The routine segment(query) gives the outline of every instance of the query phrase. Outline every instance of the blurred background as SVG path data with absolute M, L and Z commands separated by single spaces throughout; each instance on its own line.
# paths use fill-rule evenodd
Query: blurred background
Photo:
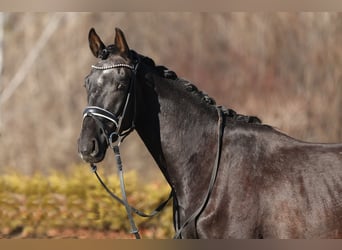
M 264 122 L 298 139 L 313 142 L 342 142 L 342 14 L 337 13 L 149 13 L 0 13 L 0 174 L 19 173 L 25 176 L 32 176 L 38 173 L 45 177 L 56 171 L 67 174 L 78 165 L 80 170 L 89 171 L 77 154 L 77 140 L 81 126 L 82 112 L 86 104 L 86 95 L 83 85 L 84 77 L 90 72 L 90 65 L 97 61 L 89 51 L 87 38 L 89 29 L 93 26 L 106 44 L 114 43 L 114 27 L 119 27 L 124 31 L 130 48 L 155 60 L 156 64 L 164 65 L 176 72 L 179 76 L 192 82 L 215 99 L 217 103 L 233 109 L 242 114 L 256 115 Z M 122 149 L 124 168 L 137 170 L 138 180 L 147 182 L 164 179 L 137 135 L 133 133 L 124 141 Z M 113 156 L 108 153 L 106 159 L 100 166 L 107 173 L 115 172 Z
M 218 104 L 234 109 L 240 113 L 258 116 L 265 122 L 296 138 L 308 141 L 333 142 L 342 141 L 342 14 L 335 13 L 154 13 L 1 13 L 0 21 L 0 172 L 13 170 L 28 174 L 39 172 L 47 173 L 52 169 L 65 171 L 73 165 L 82 163 L 77 154 L 77 140 L 81 124 L 82 111 L 86 105 L 86 97 L 82 82 L 90 70 L 90 65 L 96 61 L 88 47 L 87 34 L 93 26 L 106 44 L 113 43 L 115 27 L 120 27 L 125 33 L 129 46 L 137 51 L 154 59 L 156 63 L 167 66 L 180 76 L 192 82 L 215 99 Z M 123 145 L 124 161 L 128 168 L 144 169 L 143 174 L 154 176 L 158 171 L 148 154 L 137 136 L 133 134 Z M 107 155 L 108 161 L 103 164 L 108 168 L 113 159 Z

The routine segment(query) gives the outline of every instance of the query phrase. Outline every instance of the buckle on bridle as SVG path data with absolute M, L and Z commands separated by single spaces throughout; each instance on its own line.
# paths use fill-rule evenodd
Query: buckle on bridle
M 116 145 L 120 143 L 120 140 L 118 140 L 119 138 L 119 134 L 116 132 L 112 132 L 109 137 L 108 139 L 110 147 L 113 149 Z M 116 143 L 117 142 L 119 143 Z

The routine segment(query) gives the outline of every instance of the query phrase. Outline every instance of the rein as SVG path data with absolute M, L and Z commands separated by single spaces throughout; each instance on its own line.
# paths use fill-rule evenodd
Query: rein
M 131 127 L 125 131 L 121 132 L 122 121 L 126 114 L 129 101 L 134 91 L 134 86 L 138 64 L 133 67 L 133 66 L 126 64 L 116 64 L 114 65 L 99 67 L 92 64 L 92 68 L 98 70 L 106 70 L 116 68 L 125 67 L 130 69 L 133 71 L 134 77 L 131 78 L 129 90 L 126 97 L 126 100 L 123 107 L 121 116 L 118 117 L 114 114 L 105 109 L 95 106 L 87 106 L 83 113 L 83 120 L 87 117 L 93 118 L 104 134 L 108 145 L 112 148 L 116 160 L 117 170 L 119 176 L 122 199 L 120 198 L 111 191 L 103 181 L 97 172 L 97 167 L 94 163 L 90 163 L 91 170 L 96 176 L 98 180 L 103 187 L 110 195 L 113 198 L 123 205 L 125 206 L 131 228 L 131 233 L 134 234 L 136 239 L 141 239 L 139 232 L 132 215 L 132 212 L 142 217 L 152 217 L 159 213 L 168 203 L 172 197 L 172 190 L 168 198 L 168 199 L 163 202 L 154 210 L 151 213 L 147 214 L 129 205 L 127 198 L 123 172 L 123 167 L 121 159 L 119 146 L 126 136 L 135 129 L 134 123 L 135 117 L 133 118 Z M 115 131 L 108 134 L 101 120 L 99 119 L 104 119 L 114 124 L 115 126 Z M 135 115 L 135 107 L 136 103 L 134 103 L 134 117 Z
M 177 239 L 181 238 L 181 233 L 186 226 L 191 222 L 195 220 L 195 224 L 198 218 L 205 208 L 210 198 L 216 179 L 221 157 L 222 142 L 224 130 L 224 124 L 225 124 L 223 111 L 221 106 L 217 106 L 216 108 L 218 113 L 218 121 L 217 142 L 217 150 L 214 167 L 212 172 L 211 177 L 207 191 L 204 199 L 201 204 L 195 211 L 181 226 L 176 229 L 176 233 L 173 239 Z M 179 218 L 175 218 L 178 220 L 177 225 L 179 222 Z M 177 211 L 177 216 L 179 216 L 178 212 Z
M 132 214 L 132 212 L 142 217 L 153 217 L 163 210 L 168 203 L 172 197 L 172 191 L 166 201 L 164 201 L 155 209 L 151 213 L 147 214 L 137 209 L 129 204 L 127 198 L 126 190 L 124 182 L 123 167 L 120 154 L 119 145 L 110 144 L 115 156 L 120 183 L 120 187 L 122 196 L 122 199 L 113 193 L 107 186 L 97 172 L 97 166 L 92 163 L 90 164 L 92 172 L 96 175 L 97 179 L 110 196 L 116 200 L 121 204 L 125 206 L 127 214 L 131 228 L 131 232 L 129 233 L 134 234 L 136 239 L 141 239 L 138 229 L 134 221 Z

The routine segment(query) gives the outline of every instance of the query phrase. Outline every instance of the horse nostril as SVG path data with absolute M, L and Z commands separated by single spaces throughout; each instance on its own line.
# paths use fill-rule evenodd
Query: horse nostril
M 92 142 L 92 148 L 91 153 L 90 155 L 94 157 L 95 156 L 97 155 L 99 151 L 99 147 L 98 143 L 96 139 L 92 139 L 91 144 Z
M 80 143 L 79 152 L 84 156 L 91 156 L 93 157 L 97 155 L 99 151 L 99 146 L 97 140 L 94 138 L 85 143 L 81 144 Z

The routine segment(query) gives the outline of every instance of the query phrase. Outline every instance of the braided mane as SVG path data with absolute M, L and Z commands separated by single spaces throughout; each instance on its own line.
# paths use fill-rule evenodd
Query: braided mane
M 200 90 L 192 83 L 184 79 L 178 77 L 174 71 L 170 70 L 166 67 L 161 65 L 156 66 L 154 62 L 151 58 L 141 55 L 132 50 L 131 51 L 134 57 L 138 56 L 140 61 L 149 66 L 154 68 L 159 75 L 164 78 L 174 80 L 184 85 L 186 90 L 190 92 L 195 95 L 208 105 L 217 105 L 214 99 L 210 97 L 205 93 Z M 254 116 L 250 116 L 239 114 L 234 110 L 222 107 L 223 113 L 225 116 L 235 121 L 244 122 L 248 123 L 261 124 L 262 122 L 258 117 Z

